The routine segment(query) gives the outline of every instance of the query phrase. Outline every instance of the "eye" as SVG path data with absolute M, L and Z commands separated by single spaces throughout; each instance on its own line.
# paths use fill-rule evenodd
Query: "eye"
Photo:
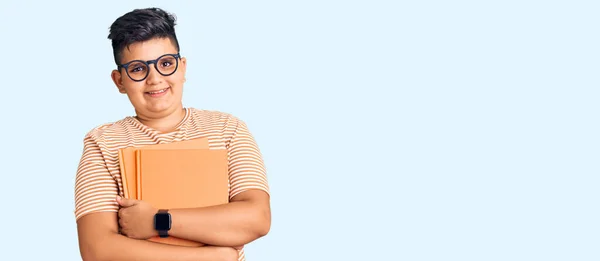
M 166 58 L 162 58 L 159 62 L 159 66 L 163 68 L 165 68 L 170 67 L 174 65 L 174 59 L 171 57 L 164 57 Z
M 141 73 L 145 72 L 146 68 L 146 66 L 142 63 L 134 63 L 130 65 L 129 66 L 128 68 L 130 73 Z

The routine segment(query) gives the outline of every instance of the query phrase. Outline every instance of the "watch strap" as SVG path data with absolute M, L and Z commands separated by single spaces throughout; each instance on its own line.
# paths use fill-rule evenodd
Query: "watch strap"
M 158 231 L 159 237 L 164 238 L 168 237 L 169 235 L 168 236 L 168 231 L 164 230 L 160 230 Z

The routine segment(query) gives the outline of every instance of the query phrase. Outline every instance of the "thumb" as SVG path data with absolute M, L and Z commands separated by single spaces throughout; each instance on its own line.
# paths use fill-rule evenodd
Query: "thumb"
M 118 204 L 122 207 L 130 207 L 134 205 L 135 205 L 136 200 L 133 199 L 123 198 L 119 196 L 117 196 L 117 200 L 116 200 Z

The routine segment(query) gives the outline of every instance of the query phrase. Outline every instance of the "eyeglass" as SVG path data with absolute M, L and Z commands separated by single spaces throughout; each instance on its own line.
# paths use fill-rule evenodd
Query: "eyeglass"
M 164 76 L 169 76 L 175 73 L 178 68 L 178 62 L 180 57 L 181 57 L 179 53 L 175 54 L 165 54 L 154 60 L 143 61 L 141 60 L 134 60 L 124 64 L 118 65 L 119 72 L 123 67 L 130 79 L 137 82 L 142 81 L 148 77 L 149 73 L 150 64 L 154 64 L 154 66 L 157 72 Z

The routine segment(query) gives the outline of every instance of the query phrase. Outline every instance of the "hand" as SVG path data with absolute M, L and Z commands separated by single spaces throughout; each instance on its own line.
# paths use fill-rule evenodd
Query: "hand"
M 116 201 L 121 207 L 118 213 L 119 221 L 119 225 L 121 228 L 121 233 L 130 238 L 139 239 L 146 239 L 158 235 L 157 231 L 154 228 L 154 216 L 158 210 L 151 206 L 149 203 L 139 200 L 117 197 Z

